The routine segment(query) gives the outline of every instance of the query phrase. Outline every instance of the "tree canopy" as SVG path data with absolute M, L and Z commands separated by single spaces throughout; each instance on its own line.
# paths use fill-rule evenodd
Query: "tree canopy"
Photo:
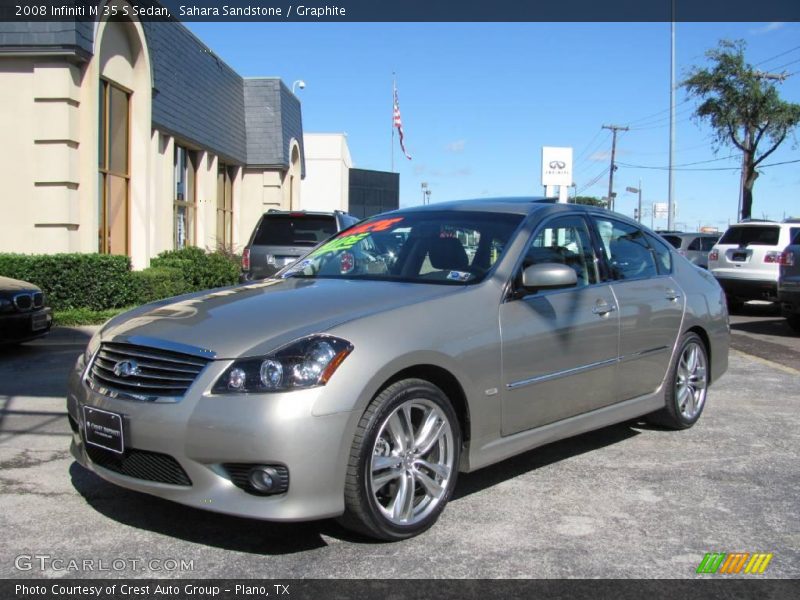
M 717 47 L 705 53 L 712 65 L 707 68 L 692 68 L 682 85 L 690 95 L 699 99 L 700 103 L 695 112 L 696 117 L 709 123 L 713 129 L 718 148 L 724 145 L 734 147 L 742 152 L 742 186 L 741 219 L 749 218 L 752 210 L 753 186 L 758 175 L 757 167 L 781 145 L 789 134 L 800 122 L 800 104 L 782 101 L 775 83 L 784 79 L 786 75 L 761 73 L 745 61 L 746 42 L 722 40 Z

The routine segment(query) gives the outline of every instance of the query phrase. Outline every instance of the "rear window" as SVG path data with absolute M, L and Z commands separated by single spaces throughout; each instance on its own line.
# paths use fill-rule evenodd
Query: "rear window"
M 253 245 L 302 246 L 312 247 L 334 235 L 337 231 L 335 216 L 280 215 L 268 215 L 263 218 L 253 241 Z
M 679 249 L 681 245 L 682 238 L 672 235 L 662 235 L 661 237 L 672 245 L 674 248 Z
M 728 229 L 718 243 L 742 246 L 755 245 L 773 246 L 778 244 L 780 233 L 780 226 L 763 226 L 734 226 Z

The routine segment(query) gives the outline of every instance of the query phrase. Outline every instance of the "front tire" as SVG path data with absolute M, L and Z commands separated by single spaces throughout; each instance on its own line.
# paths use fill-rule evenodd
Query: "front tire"
M 695 333 L 689 332 L 681 339 L 678 351 L 670 367 L 670 372 L 665 385 L 665 407 L 649 417 L 652 422 L 673 429 L 686 429 L 694 425 L 702 414 L 705 404 L 709 381 L 708 354 L 704 341 Z
M 375 538 L 390 541 L 406 539 L 422 533 L 435 523 L 451 496 L 456 482 L 460 455 L 461 435 L 458 419 L 450 402 L 441 389 L 426 380 L 407 379 L 392 384 L 373 399 L 359 422 L 352 447 L 345 483 L 345 513 L 340 520 L 344 526 Z

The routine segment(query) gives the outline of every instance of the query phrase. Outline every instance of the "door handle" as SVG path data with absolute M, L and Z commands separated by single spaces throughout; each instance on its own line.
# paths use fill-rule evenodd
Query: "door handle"
M 670 301 L 676 301 L 681 298 L 681 294 L 672 289 L 667 289 L 665 293 L 665 298 Z
M 593 314 L 603 316 L 616 310 L 616 306 L 605 302 L 595 304 L 592 310 Z

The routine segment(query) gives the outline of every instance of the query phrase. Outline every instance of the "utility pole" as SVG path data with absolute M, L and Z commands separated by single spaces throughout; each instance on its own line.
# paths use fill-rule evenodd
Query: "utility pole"
M 669 148 L 668 196 L 668 217 L 667 230 L 674 230 L 674 171 L 673 167 L 674 161 L 675 139 L 675 86 L 676 88 L 675 78 L 675 0 L 672 0 L 671 7 L 671 26 L 670 55 L 670 89 Z
M 608 206 L 609 210 L 614 210 L 613 181 L 615 168 L 615 155 L 617 135 L 617 131 L 628 131 L 629 127 L 625 126 L 611 125 L 603 125 L 602 129 L 608 129 L 612 131 L 612 141 L 611 160 L 609 176 Z

